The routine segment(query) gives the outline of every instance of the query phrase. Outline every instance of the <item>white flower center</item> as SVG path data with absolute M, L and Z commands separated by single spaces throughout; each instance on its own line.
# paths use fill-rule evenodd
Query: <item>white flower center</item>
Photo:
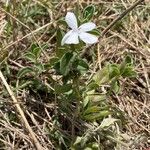
M 77 29 L 73 29 L 73 32 L 76 32 L 78 35 L 81 34 L 82 31 L 78 28 Z

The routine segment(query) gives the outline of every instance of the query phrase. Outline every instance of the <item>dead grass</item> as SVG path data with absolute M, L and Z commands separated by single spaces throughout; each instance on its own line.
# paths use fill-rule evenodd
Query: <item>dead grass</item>
M 29 48 L 33 42 L 37 42 L 40 45 L 47 42 L 48 47 L 43 56 L 42 62 L 47 61 L 45 55 L 51 58 L 55 49 L 55 31 L 53 31 L 57 26 L 56 21 L 58 18 L 63 17 L 68 10 L 73 10 L 75 5 L 79 5 L 82 8 L 89 4 L 96 4 L 97 9 L 99 7 L 100 15 L 95 16 L 94 20 L 97 24 L 100 31 L 104 30 L 108 24 L 112 22 L 121 12 L 129 7 L 133 2 L 133 0 L 117 0 L 111 1 L 107 0 L 103 1 L 96 0 L 92 1 L 79 1 L 80 3 L 65 1 L 67 2 L 61 1 L 53 8 L 50 1 L 32 0 L 23 6 L 18 0 L 16 8 L 10 7 L 11 11 L 6 13 L 1 9 L 0 14 L 0 64 L 6 60 L 11 70 L 11 72 L 5 70 L 6 63 L 0 66 L 6 77 L 7 81 L 12 89 L 15 93 L 20 105 L 25 113 L 28 121 L 41 145 L 46 149 L 52 149 L 55 147 L 53 141 L 49 135 L 49 130 L 54 129 L 54 124 L 52 121 L 52 117 L 50 112 L 55 112 L 55 108 L 57 107 L 53 101 L 51 95 L 44 94 L 42 98 L 40 94 L 36 95 L 25 90 L 26 89 L 18 90 L 13 88 L 15 79 L 17 82 L 16 75 L 17 71 L 26 65 L 22 61 L 21 57 Z M 129 141 L 132 141 L 132 150 L 144 150 L 150 146 L 150 69 L 150 4 L 148 0 L 139 5 L 124 18 L 120 21 L 103 37 L 99 43 L 99 51 L 95 68 L 91 68 L 91 74 L 99 67 L 103 66 L 106 61 L 120 63 L 126 53 L 130 53 L 134 60 L 138 76 L 137 78 L 128 80 L 124 79 L 121 80 L 121 93 L 118 95 L 114 95 L 110 97 L 112 104 L 124 112 L 128 121 L 126 124 L 125 132 L 129 135 Z M 20 117 L 16 111 L 13 103 L 1 81 L 0 88 L 0 149 L 34 149 L 33 141 L 31 141 L 30 136 L 28 132 L 20 121 Z M 25 17 L 26 13 L 28 13 L 34 8 L 36 13 L 35 4 L 41 6 L 46 10 L 46 14 L 36 14 L 30 17 Z M 59 131 L 65 135 L 69 134 L 58 127 Z M 46 77 L 41 77 L 43 82 L 47 83 Z M 5 3 L 1 2 L 0 8 L 4 7 Z M 11 25 L 6 25 L 9 20 Z M 65 125 L 65 121 L 62 117 L 62 121 Z M 13 30 L 12 34 L 9 30 Z

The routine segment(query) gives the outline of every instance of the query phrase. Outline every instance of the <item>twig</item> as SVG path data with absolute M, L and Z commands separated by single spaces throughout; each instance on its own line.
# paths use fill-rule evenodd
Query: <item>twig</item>
M 3 74 L 0 70 L 0 77 L 8 92 L 12 99 L 15 104 L 16 108 L 20 115 L 24 123 L 26 128 L 29 132 L 35 145 L 37 149 L 38 150 L 42 150 L 43 149 L 39 142 L 35 136 L 35 134 L 29 124 L 24 114 L 24 113 L 19 104 L 18 101 L 14 95 L 13 91 L 10 89 L 10 87 L 7 82 L 4 76 L 3 75 Z

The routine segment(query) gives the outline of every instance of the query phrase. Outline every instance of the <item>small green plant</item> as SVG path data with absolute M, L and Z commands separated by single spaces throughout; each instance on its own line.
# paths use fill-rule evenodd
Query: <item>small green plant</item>
M 136 73 L 134 69 L 133 61 L 131 56 L 127 55 L 123 61 L 119 64 L 113 63 L 106 63 L 101 70 L 98 70 L 89 81 L 88 76 L 89 62 L 80 56 L 85 45 L 93 44 L 98 42 L 98 31 L 95 24 L 90 21 L 94 15 L 95 7 L 91 5 L 85 8 L 82 15 L 77 17 L 71 12 L 67 12 L 65 19 L 71 30 L 64 35 L 63 31 L 59 27 L 57 30 L 56 40 L 57 40 L 55 55 L 47 62 L 42 62 L 40 58 L 42 54 L 41 48 L 37 44 L 33 44 L 28 52 L 22 58 L 27 62 L 28 66 L 20 69 L 18 73 L 18 78 L 19 84 L 18 89 L 26 88 L 32 90 L 37 93 L 41 90 L 46 93 L 49 93 L 55 101 L 56 108 L 52 115 L 54 127 L 52 130 L 48 131 L 55 144 L 56 149 L 90 149 L 94 150 L 103 149 L 107 147 L 116 147 L 119 141 L 123 146 L 127 145 L 121 140 L 123 140 L 117 132 L 117 127 L 121 125 L 119 115 L 122 112 L 113 108 L 109 102 L 109 98 L 113 93 L 118 94 L 121 90 L 120 80 L 123 78 L 127 78 L 136 77 Z M 62 134 L 58 128 L 68 131 L 69 135 Z M 45 76 L 47 79 L 47 83 L 42 81 L 41 76 Z M 66 126 L 62 124 L 62 120 L 68 124 Z M 43 50 L 47 47 L 43 44 L 42 48 Z M 90 127 L 90 123 L 95 124 Z

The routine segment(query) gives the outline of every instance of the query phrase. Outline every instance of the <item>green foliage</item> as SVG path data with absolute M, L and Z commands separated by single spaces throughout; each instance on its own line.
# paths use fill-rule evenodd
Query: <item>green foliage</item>
M 83 18 L 88 21 L 93 17 L 95 10 L 95 6 L 91 5 L 87 6 L 83 11 Z
M 84 113 L 83 115 L 85 116 L 82 118 L 88 121 L 92 121 L 101 119 L 105 117 L 106 117 L 112 113 L 107 110 L 101 110 L 101 108 L 99 107 L 95 107 L 97 106 L 93 107 L 95 106 L 88 108 Z
M 103 84 L 108 82 L 109 80 L 109 74 L 108 67 L 104 67 L 103 69 L 98 71 L 94 76 L 93 79 L 98 86 L 99 84 L 99 86 Z
M 77 55 L 73 55 L 73 54 L 69 52 L 65 54 L 64 54 L 62 58 L 60 60 L 60 73 L 65 76 L 68 74 L 71 68 L 70 68 L 72 64 L 72 63 L 74 60 L 76 56 Z
M 98 71 L 94 76 L 93 79 L 95 84 L 99 85 L 100 86 L 104 84 L 109 84 L 110 86 L 111 91 L 116 92 L 114 93 L 119 93 L 120 87 L 119 79 L 122 78 L 126 78 L 126 77 L 130 78 L 132 77 L 136 77 L 137 75 L 134 69 L 133 62 L 132 58 L 130 56 L 126 56 L 125 60 L 120 64 L 107 64 L 103 69 Z
M 33 69 L 30 67 L 26 67 L 21 69 L 20 69 L 17 76 L 19 77 L 17 78 L 21 78 L 26 75 L 30 73 L 33 73 Z
M 117 119 L 111 118 L 105 118 L 101 123 L 100 128 L 102 129 L 107 128 L 113 124 L 117 121 Z
M 87 150 L 94 150 L 103 149 L 107 146 L 106 142 L 109 141 L 110 145 L 115 148 L 118 139 L 122 138 L 116 133 L 121 132 L 118 128 L 123 113 L 113 107 L 110 103 L 109 99 L 113 93 L 117 94 L 121 93 L 121 79 L 136 77 L 137 74 L 134 68 L 132 57 L 128 55 L 125 58 L 121 63 L 107 63 L 93 75 L 92 79 L 89 82 L 89 77 L 91 74 L 89 69 L 91 62 L 85 59 L 80 56 L 84 47 L 84 43 L 80 43 L 77 45 L 67 45 L 61 46 L 61 41 L 64 34 L 61 29 L 61 25 L 67 25 L 63 20 L 59 20 L 57 27 L 48 32 L 53 35 L 55 32 L 54 43 L 55 41 L 54 52 L 48 61 L 43 60 L 43 52 L 47 47 L 46 43 L 41 46 L 34 42 L 29 48 L 27 52 L 23 55 L 22 59 L 25 64 L 17 73 L 17 82 L 14 84 L 11 83 L 15 90 L 20 91 L 25 88 L 30 92 L 40 97 L 40 102 L 48 107 L 46 103 L 55 103 L 54 107 L 50 108 L 48 114 L 51 118 L 52 123 L 52 127 L 45 127 L 46 132 L 54 144 L 56 149 L 69 149 L 76 150 L 80 149 Z M 83 11 L 82 18 L 78 22 L 87 22 L 91 20 L 95 13 L 95 6 L 89 4 Z M 42 14 L 47 14 L 44 8 L 36 7 L 26 15 L 27 21 L 32 23 L 32 18 L 39 16 Z M 98 36 L 100 32 L 96 29 L 90 32 Z M 7 70 L 11 76 L 8 64 L 6 66 Z M 3 55 L 1 59 L 3 60 Z
M 87 63 L 77 55 L 77 53 L 72 52 L 68 52 L 64 54 L 57 63 L 56 62 L 54 68 L 55 68 L 57 73 L 62 75 L 65 76 L 69 75 L 69 73 L 72 77 L 78 75 L 85 73 L 88 69 L 89 68 Z
M 24 55 L 24 57 L 33 63 L 36 63 L 38 60 L 41 54 L 41 52 L 42 52 L 40 47 L 36 44 L 32 44 L 31 49 L 31 50 Z M 44 45 L 41 47 L 44 48 Z
M 57 39 L 57 47 L 60 47 L 61 45 L 61 41 L 63 36 L 62 35 L 62 31 L 59 27 L 57 30 L 56 41 Z
M 41 49 L 35 44 L 31 46 L 31 50 L 24 55 L 24 57 L 31 65 L 26 67 L 19 70 L 18 74 L 19 84 L 18 88 L 30 88 L 36 93 L 40 90 L 44 91 L 48 93 L 54 94 L 58 101 L 59 101 L 58 106 L 60 112 L 66 114 L 72 113 L 71 109 L 75 110 L 73 114 L 71 114 L 72 118 L 75 115 L 77 119 L 87 122 L 96 122 L 99 126 L 93 131 L 88 132 L 86 130 L 82 132 L 82 136 L 77 136 L 77 138 L 74 142 L 69 139 L 65 137 L 59 132 L 55 129 L 53 138 L 57 141 L 59 138 L 58 150 L 62 147 L 74 149 L 98 149 L 103 147 L 105 145 L 100 145 L 93 139 L 97 138 L 96 134 L 100 136 L 102 135 L 101 140 L 110 140 L 114 148 L 115 146 L 114 142 L 112 139 L 116 138 L 112 130 L 119 121 L 120 120 L 119 116 L 120 112 L 114 109 L 109 103 L 108 97 L 110 96 L 112 92 L 119 94 L 120 90 L 120 79 L 122 78 L 133 77 L 137 74 L 134 70 L 133 61 L 130 56 L 126 56 L 124 61 L 120 64 L 110 63 L 106 64 L 101 70 L 97 71 L 90 82 L 88 84 L 83 82 L 84 78 L 83 74 L 86 74 L 89 68 L 88 63 L 84 59 L 80 57 L 79 52 L 75 51 L 75 47 L 71 47 L 72 51 L 63 51 L 63 55 L 57 56 L 52 58 L 46 63 L 40 62 L 40 58 L 42 53 Z M 54 69 L 55 73 L 60 76 L 60 81 L 54 80 L 49 76 L 50 85 L 50 89 L 38 78 L 42 74 L 46 73 L 50 69 Z M 108 85 L 105 93 L 100 92 L 100 90 L 103 85 Z M 116 116 L 116 118 L 110 117 L 108 116 Z M 59 116 L 56 120 L 59 122 Z M 60 42 L 57 46 L 60 47 Z
M 134 70 L 133 62 L 132 58 L 128 55 L 128 57 L 127 55 L 124 61 L 120 66 L 120 72 L 123 77 L 136 77 L 137 75 L 137 74 Z
M 114 132 L 113 128 L 114 129 L 116 130 L 115 123 L 116 125 L 118 120 L 113 118 L 105 118 L 101 123 L 101 124 L 97 126 L 93 129 L 93 127 L 92 127 L 82 136 L 78 136 L 75 141 L 73 145 L 73 148 L 71 148 L 75 150 L 78 149 L 93 149 L 91 150 L 96 149 L 96 150 L 100 149 L 104 150 L 107 146 L 110 149 L 111 146 L 113 150 L 114 146 L 115 148 L 115 143 L 109 140 L 112 139 L 117 140 L 117 138 L 121 138 L 119 134 L 113 133 Z M 95 142 L 95 140 L 93 140 L 93 137 L 97 138 L 96 139 L 100 138 L 102 142 L 103 140 L 105 141 L 109 141 L 111 143 L 110 145 L 106 143 L 105 145 L 103 142 L 99 143 Z M 125 144 L 123 141 L 122 144 Z
M 55 90 L 56 94 L 65 94 L 66 93 L 67 95 L 67 91 L 68 92 L 72 89 L 72 85 L 70 84 L 63 85 L 57 84 L 55 86 Z

